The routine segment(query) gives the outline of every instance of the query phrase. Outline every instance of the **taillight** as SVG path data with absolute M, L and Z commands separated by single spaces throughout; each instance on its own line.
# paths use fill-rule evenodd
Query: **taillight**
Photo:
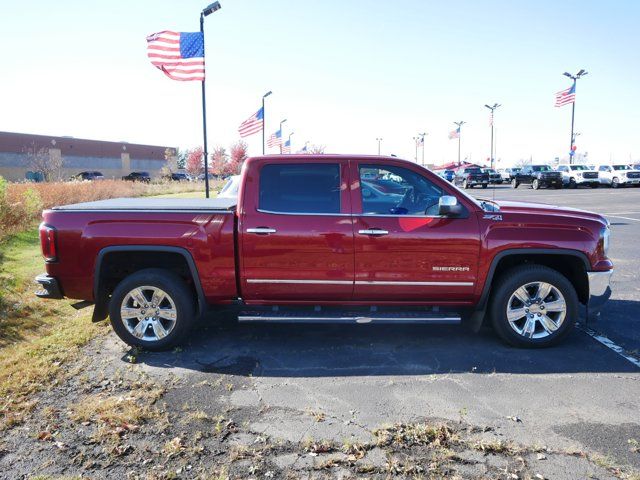
M 42 252 L 46 262 L 53 262 L 57 260 L 56 235 L 56 230 L 52 227 L 45 224 L 41 224 L 39 228 L 39 232 Z

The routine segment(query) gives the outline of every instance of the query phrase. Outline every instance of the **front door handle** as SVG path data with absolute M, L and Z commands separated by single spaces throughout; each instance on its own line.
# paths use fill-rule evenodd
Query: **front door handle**
M 278 232 L 275 229 L 267 227 L 257 227 L 255 228 L 249 228 L 247 229 L 247 233 L 253 233 L 261 235 L 266 235 Z
M 387 235 L 389 232 L 386 230 L 375 228 L 371 229 L 367 229 L 359 230 L 358 233 L 362 235 L 380 236 Z

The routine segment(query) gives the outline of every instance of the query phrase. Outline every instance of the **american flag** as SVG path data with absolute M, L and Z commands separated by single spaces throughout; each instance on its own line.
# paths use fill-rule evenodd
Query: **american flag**
M 255 134 L 263 129 L 264 116 L 264 112 L 262 106 L 258 111 L 241 123 L 238 129 L 239 133 L 241 137 L 246 137 Z
M 147 52 L 152 64 L 162 71 L 171 79 L 183 81 L 204 81 L 205 77 L 204 50 L 204 41 L 202 32 L 184 32 L 163 31 L 147 36 Z
M 459 138 L 460 136 L 460 127 L 458 127 L 458 128 L 450 132 L 448 136 L 449 139 Z
M 576 86 L 575 83 L 569 88 L 556 93 L 555 100 L 555 107 L 560 107 L 575 102 L 575 88 Z
M 284 142 L 282 149 L 282 153 L 285 154 L 290 154 L 291 152 L 291 142 L 289 138 L 288 140 Z
M 279 129 L 270 136 L 267 141 L 267 147 L 271 148 L 282 144 L 282 133 L 280 129 Z
M 424 137 L 422 136 L 418 136 L 416 140 L 416 144 L 419 146 L 423 146 L 424 144 Z
M 300 153 L 307 153 L 308 149 L 307 148 L 307 144 L 305 143 L 304 147 L 297 152 Z

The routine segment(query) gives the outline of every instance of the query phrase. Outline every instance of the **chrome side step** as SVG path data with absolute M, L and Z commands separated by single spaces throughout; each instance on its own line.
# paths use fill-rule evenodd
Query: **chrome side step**
M 241 312 L 238 316 L 238 322 L 283 323 L 355 323 L 359 324 L 380 323 L 413 323 L 436 324 L 461 324 L 461 317 L 457 314 L 452 314 L 417 312 L 369 312 L 358 314 L 349 312 L 340 314 L 332 312 L 325 313 L 316 311 L 302 312 L 269 311 L 267 312 Z

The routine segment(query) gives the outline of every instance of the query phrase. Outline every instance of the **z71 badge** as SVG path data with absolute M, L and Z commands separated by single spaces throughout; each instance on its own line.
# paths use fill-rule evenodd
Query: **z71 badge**
M 483 219 L 491 220 L 496 221 L 502 221 L 503 219 L 502 215 L 498 214 L 485 214 L 483 217 Z

